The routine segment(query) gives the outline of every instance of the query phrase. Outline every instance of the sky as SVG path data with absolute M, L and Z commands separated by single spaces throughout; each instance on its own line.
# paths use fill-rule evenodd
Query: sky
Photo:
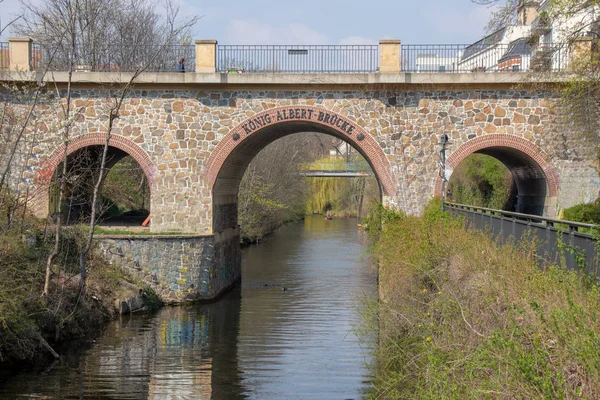
M 474 4 L 468 0 L 300 0 L 180 0 L 181 16 L 198 15 L 202 17 L 193 30 L 194 39 L 215 39 L 222 44 L 376 44 L 381 39 L 399 39 L 406 44 L 465 44 L 474 42 L 485 34 L 485 27 L 492 9 Z M 5 0 L 0 3 L 0 15 L 2 26 L 20 12 L 20 0 Z M 12 34 L 8 31 L 1 36 L 4 40 Z M 31 0 L 36 3 L 44 0 Z

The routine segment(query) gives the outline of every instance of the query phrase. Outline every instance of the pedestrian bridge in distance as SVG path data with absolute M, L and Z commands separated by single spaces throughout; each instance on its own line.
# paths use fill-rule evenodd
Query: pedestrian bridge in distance
M 160 61 L 138 76 L 127 95 L 109 136 L 107 116 L 115 94 L 129 81 L 137 65 L 99 60 L 78 64 L 71 81 L 72 115 L 68 142 L 62 141 L 65 124 L 61 107 L 65 105 L 69 75 L 59 61 L 45 65 L 46 50 L 23 38 L 15 38 L 8 44 L 8 68 L 0 72 L 1 82 L 20 85 L 44 81 L 49 91 L 58 86 L 60 99 L 52 98 L 37 107 L 35 132 L 44 138 L 36 145 L 19 147 L 18 156 L 27 168 L 11 177 L 11 188 L 33 194 L 32 207 L 40 218 L 49 216 L 56 181 L 64 153 L 74 164 L 83 150 L 108 145 L 111 163 L 128 154 L 140 164 L 150 185 L 151 233 L 170 233 L 152 238 L 106 238 L 101 247 L 108 258 L 152 284 L 163 297 L 174 301 L 214 298 L 240 278 L 240 260 L 237 191 L 249 162 L 268 144 L 288 134 L 315 132 L 329 134 L 347 142 L 365 158 L 379 184 L 383 205 L 418 215 L 431 197 L 441 194 L 440 135 L 447 134 L 451 142 L 447 149 L 447 177 L 469 154 L 482 153 L 497 158 L 511 170 L 519 194 L 515 212 L 556 217 L 561 208 L 596 199 L 599 178 L 595 168 L 595 151 L 559 121 L 559 99 L 553 89 L 563 79 L 564 57 L 557 57 L 557 67 L 539 76 L 501 70 L 482 55 L 472 66 L 463 65 L 459 55 L 444 72 L 432 72 L 398 41 L 386 40 L 377 46 L 243 47 L 220 46 L 214 41 L 199 41 Z M 28 106 L 4 89 L 1 98 L 14 110 L 25 112 Z M 182 52 L 186 52 L 186 73 L 173 72 Z M 40 74 L 46 67 L 52 73 Z
M 302 166 L 300 174 L 306 177 L 333 177 L 348 178 L 367 177 L 373 175 L 369 165 L 365 162 L 347 162 L 316 162 Z

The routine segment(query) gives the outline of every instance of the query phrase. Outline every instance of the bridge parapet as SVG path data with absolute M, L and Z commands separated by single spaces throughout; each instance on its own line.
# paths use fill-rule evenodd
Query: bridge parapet
M 179 72 L 178 63 L 181 58 L 185 58 L 185 71 L 200 74 L 360 74 L 438 73 L 541 72 L 567 71 L 573 60 L 582 54 L 591 52 L 592 48 L 588 42 L 576 41 L 570 44 L 563 43 L 549 44 L 542 46 L 530 45 L 524 39 L 508 44 L 480 45 L 438 45 L 403 45 L 400 40 L 380 40 L 379 45 L 219 45 L 216 40 L 196 40 L 194 45 L 132 46 L 125 48 L 108 45 L 90 55 L 83 47 L 75 52 L 85 55 L 75 63 L 74 70 L 84 72 L 112 72 L 119 73 L 136 71 L 143 65 L 147 72 Z M 60 54 L 33 43 L 32 38 L 10 38 L 8 43 L 0 43 L 2 61 L 0 68 L 9 71 L 33 71 L 45 68 L 54 72 L 66 71 L 68 64 Z

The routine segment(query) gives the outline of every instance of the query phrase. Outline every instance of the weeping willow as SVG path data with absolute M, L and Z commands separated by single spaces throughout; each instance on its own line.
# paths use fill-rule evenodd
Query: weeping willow
M 319 177 L 315 178 L 308 178 L 310 190 L 306 205 L 306 214 L 323 214 L 328 210 L 347 216 L 353 216 L 360 215 L 359 208 L 363 208 L 363 202 L 366 206 L 373 201 L 378 201 L 379 197 L 378 193 L 378 184 L 374 177 L 341 178 L 329 177 Z
M 310 196 L 307 201 L 306 208 L 307 214 L 320 214 L 326 212 L 327 210 L 340 211 L 340 194 L 346 192 L 347 180 L 346 178 L 324 177 L 317 177 L 315 178 L 306 178 L 310 180 Z

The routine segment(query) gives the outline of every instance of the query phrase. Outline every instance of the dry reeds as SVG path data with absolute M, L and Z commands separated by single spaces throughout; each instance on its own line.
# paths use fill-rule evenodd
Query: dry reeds
M 553 398 L 600 398 L 600 290 L 594 279 L 552 265 L 541 270 L 533 256 L 534 244 L 527 238 L 502 246 L 485 234 L 466 229 L 461 222 L 452 220 L 439 211 L 439 200 L 429 205 L 423 217 L 399 216 L 388 219 L 374 246 L 374 254 L 380 264 L 380 299 L 376 313 L 380 339 L 376 357 L 377 365 L 372 398 L 474 399 Z M 378 223 L 371 221 L 371 230 Z

